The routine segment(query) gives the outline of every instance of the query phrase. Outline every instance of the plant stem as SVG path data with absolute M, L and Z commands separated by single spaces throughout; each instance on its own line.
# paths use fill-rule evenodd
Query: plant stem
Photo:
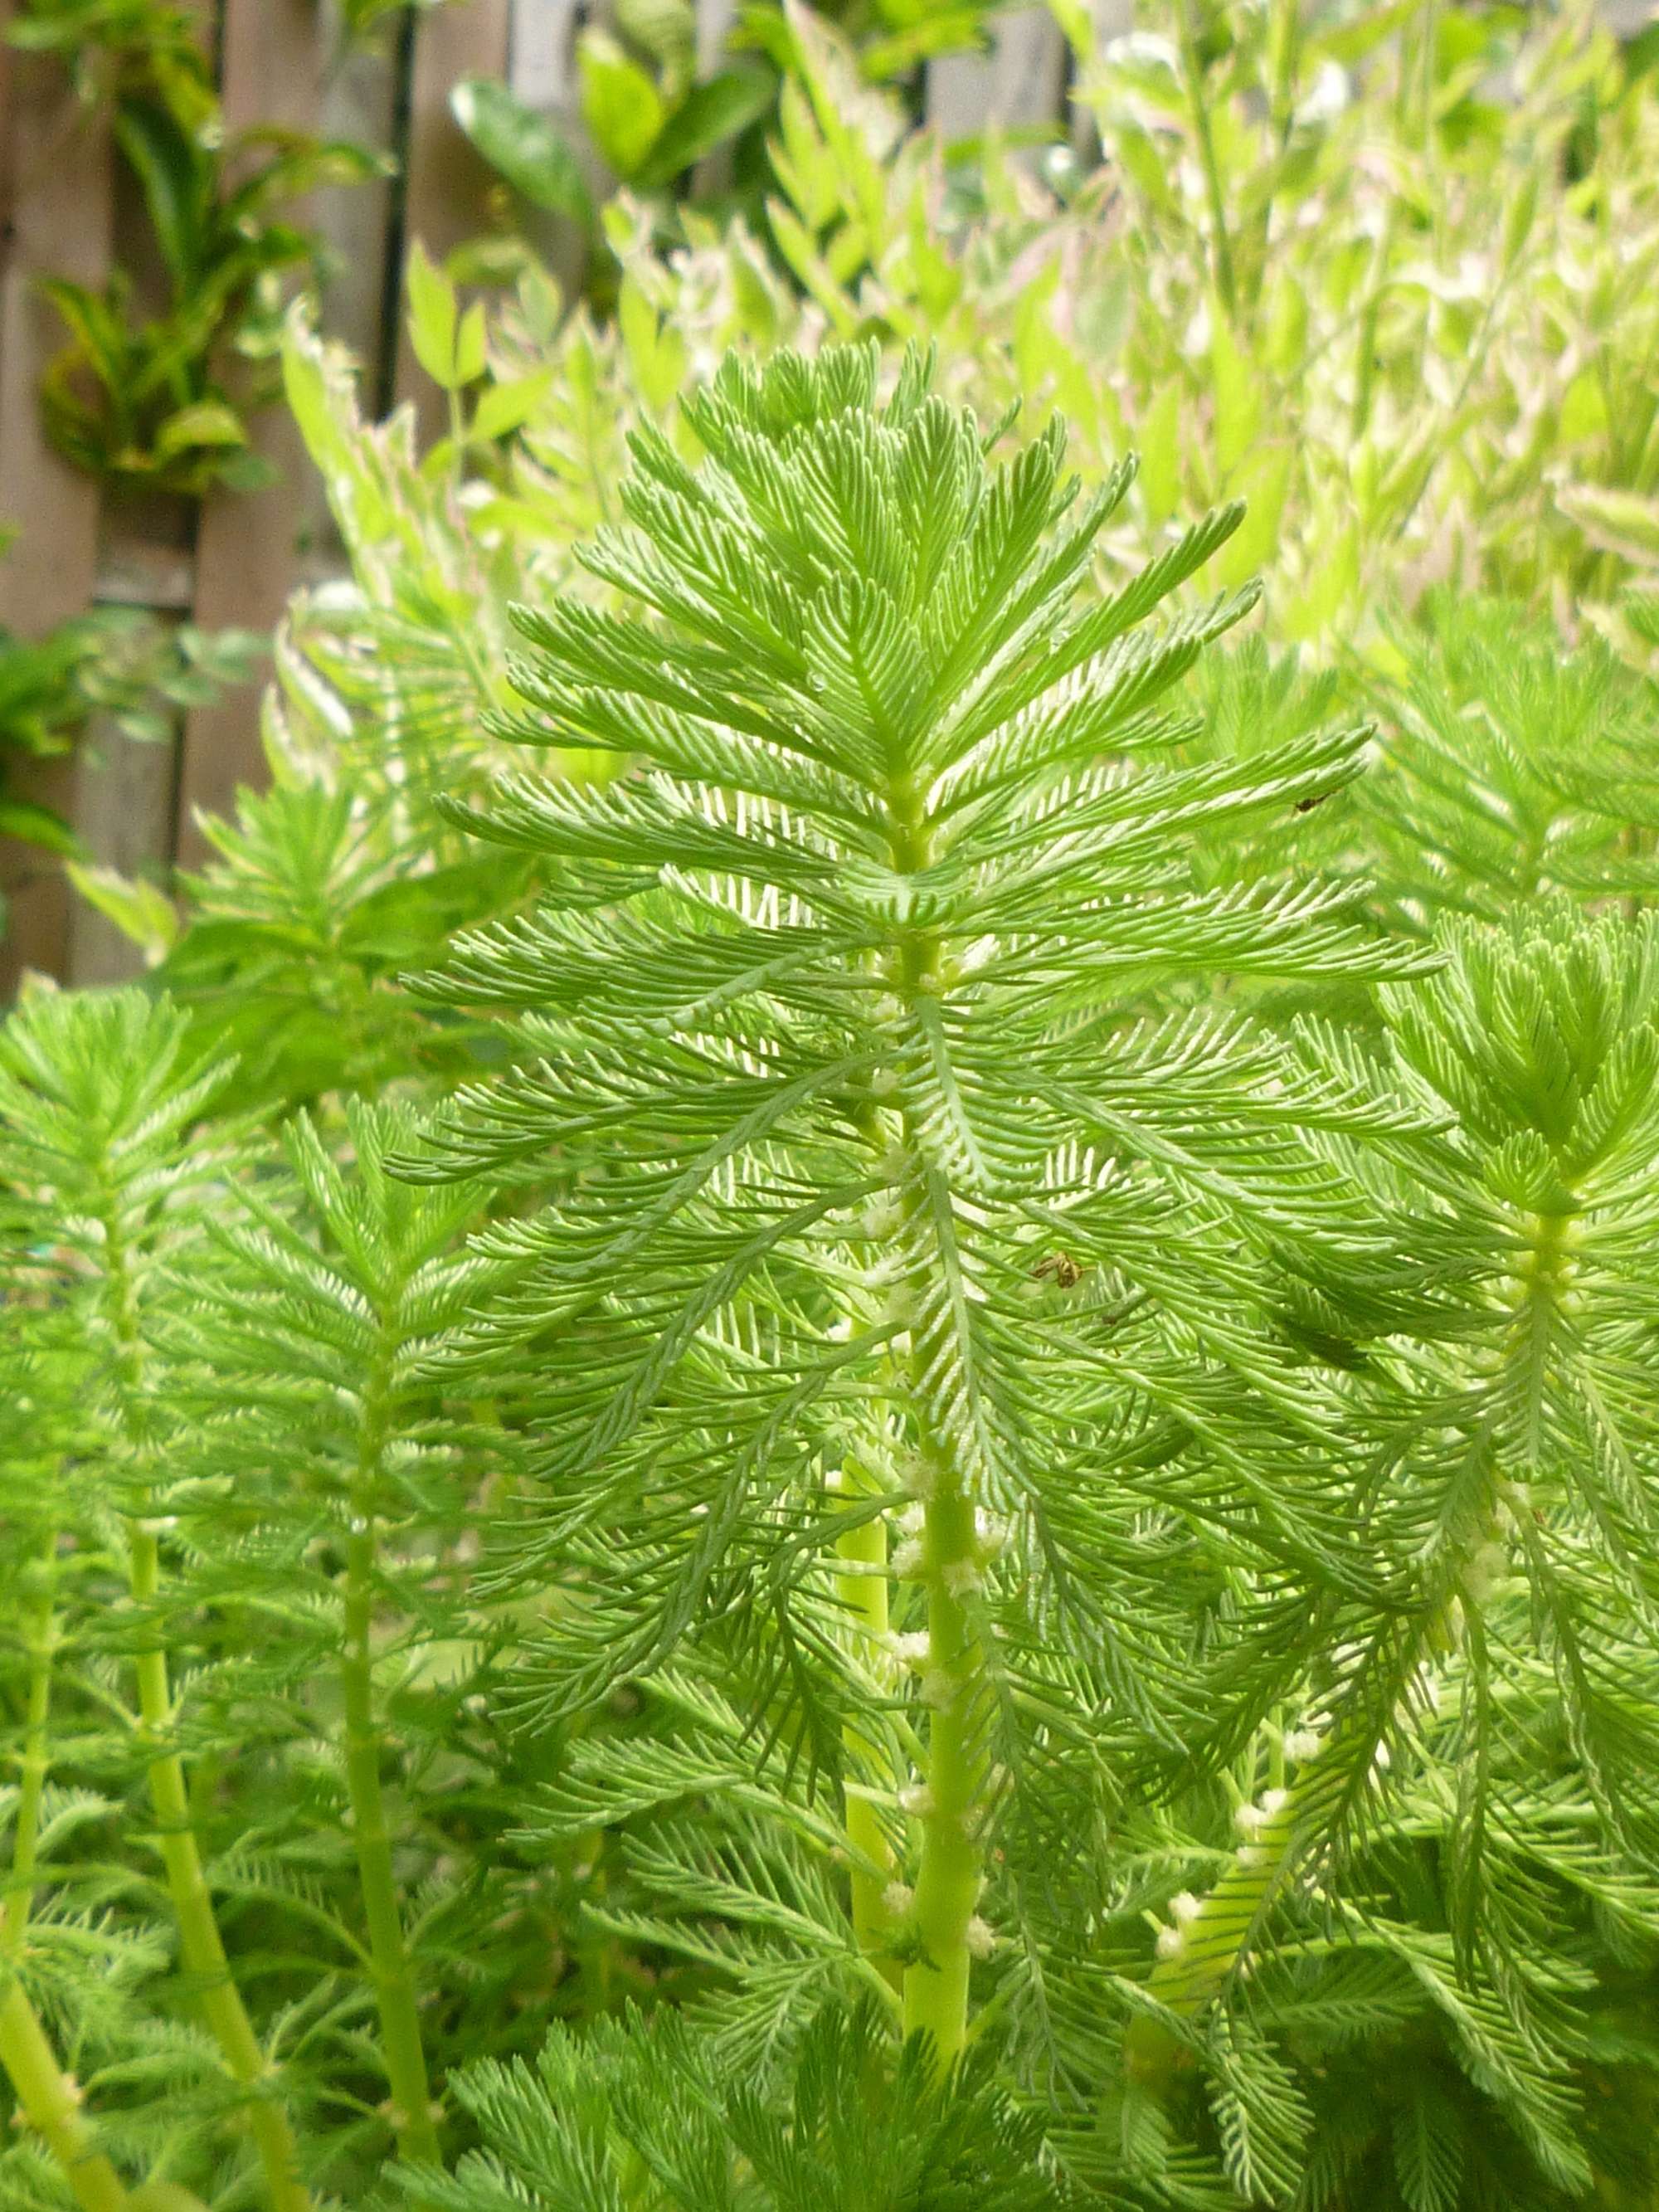
M 1230 322 L 1237 322 L 1237 289 L 1226 211 L 1225 198 L 1202 80 L 1196 33 L 1192 16 L 1192 0 L 1181 0 L 1177 16 L 1180 52 L 1194 133 L 1203 171 L 1213 234 L 1213 257 L 1216 289 Z
M 0 2002 L 0 2060 L 23 2113 L 55 2156 L 84 2212 L 121 2212 L 128 2201 L 125 2187 L 111 2162 L 97 2149 L 91 2129 L 81 2114 L 79 2094 L 59 2064 L 45 2031 L 16 1974 L 32 1909 L 42 1794 L 48 1765 L 47 1741 L 54 1636 L 52 1578 L 57 1551 L 55 1529 L 43 1539 L 41 1555 L 29 1568 L 21 1607 L 28 1663 L 25 1729 L 8 1891 L 0 1922 L 7 1984 Z
M 913 1342 L 896 1383 L 914 1426 L 925 1501 L 920 1567 L 927 1597 L 928 1650 L 922 1695 L 930 1710 L 921 1822 L 922 1841 L 911 1915 L 920 1954 L 905 1969 L 902 1990 L 904 2033 L 928 2033 L 940 2070 L 952 2067 L 966 2043 L 971 1959 L 971 1926 L 983 1878 L 980 1830 L 988 1777 L 983 1740 L 985 1658 L 967 1608 L 980 1566 L 974 1498 L 957 1449 L 930 1418 L 932 1347 Z M 925 929 L 903 932 L 888 960 L 891 988 L 915 1018 L 926 1004 L 937 1012 L 945 982 L 937 935 Z M 887 802 L 893 867 L 906 873 L 927 868 L 933 856 L 933 832 L 915 783 L 896 778 Z M 902 1217 L 912 1237 L 930 1201 L 924 1194 L 934 1172 L 921 1127 L 908 1108 L 899 1115 Z M 949 1273 L 946 1254 L 936 1250 L 931 1265 L 938 1278 Z
M 935 1463 L 935 1493 L 927 1504 L 922 1567 L 927 1589 L 929 1661 L 923 1692 L 932 1709 L 927 1751 L 927 1808 L 913 1913 L 923 1955 L 907 1968 L 904 1981 L 904 2032 L 928 2031 L 942 2069 L 955 2063 L 966 2041 L 971 1951 L 969 1932 L 982 1881 L 982 1854 L 977 1832 L 986 1782 L 981 1721 L 983 1655 L 958 1593 L 977 1571 L 974 1507 L 951 1470 Z
M 901 1969 L 885 1955 L 895 1923 L 885 1893 L 896 1872 L 893 1851 L 873 1805 L 849 1791 L 845 1802 L 844 1820 L 849 1844 L 878 1869 L 872 1873 L 855 1863 L 851 1875 L 852 1912 L 855 1934 L 861 1951 L 878 1960 L 879 1970 L 895 1989 L 901 1984 Z M 884 1645 L 889 1631 L 888 1534 L 884 1519 L 878 1516 L 841 1535 L 836 1550 L 848 1570 L 838 1577 L 838 1592 L 851 1624 L 856 1656 L 873 1669 L 884 1664 Z M 865 1726 L 849 1720 L 842 1730 L 851 1767 L 878 1771 L 891 1765 Z M 857 1493 L 872 1488 L 862 1469 L 849 1457 L 842 1468 L 842 1489 Z
M 1303 0 L 1272 0 L 1269 9 L 1268 45 L 1271 80 L 1267 131 L 1276 161 L 1282 163 L 1287 153 L 1295 121 L 1295 99 L 1300 58 Z M 1248 279 L 1253 307 L 1260 302 L 1272 241 L 1272 225 L 1276 198 L 1276 182 L 1265 192 L 1255 227 L 1255 248 Z
M 56 1649 L 53 1586 L 58 1533 L 54 1528 L 43 1540 L 40 1557 L 30 1566 L 21 1609 L 28 1662 L 25 1729 L 8 1889 L 1 1923 L 5 1954 L 14 1959 L 21 1949 L 32 1909 L 42 1796 L 48 1767 L 48 1737 L 52 1658 Z
M 157 1644 L 140 1653 L 137 1665 L 140 1721 L 149 1749 L 148 1776 L 163 1862 L 186 1967 L 197 1984 L 203 2011 L 233 2077 L 251 2092 L 248 2119 L 276 2212 L 312 2212 L 310 2195 L 299 2177 L 296 2143 L 285 2112 L 272 2094 L 274 2069 L 266 2058 L 232 1978 L 193 1827 L 182 1757 L 168 1745 L 173 1716 L 166 1650 Z M 154 1606 L 160 1589 L 159 1541 L 151 1527 L 139 1522 L 131 1537 L 131 1582 L 133 1598 L 145 1609 Z
M 386 1741 L 376 1713 L 372 1639 L 377 1562 L 379 1484 L 386 1423 L 385 1364 L 381 1361 L 371 1376 L 365 1397 L 347 1546 L 341 1678 L 345 1717 L 345 1768 L 362 1897 L 368 1924 L 386 2071 L 392 2094 L 399 2152 L 409 2160 L 437 2166 L 441 2162 L 413 1979 L 401 1919 L 380 1769 Z
M 194 1831 L 182 1757 L 170 1744 L 174 1719 L 167 1651 L 157 1631 L 139 1652 L 136 1664 L 139 1721 L 161 1856 L 186 1969 L 197 1984 L 203 2011 L 232 2076 L 249 2092 L 248 2120 L 275 2212 L 312 2212 L 312 2199 L 299 2174 L 296 2143 L 286 2114 L 273 2094 L 275 2069 L 266 2058 L 231 1975 Z M 134 1461 L 143 1471 L 150 1455 L 144 1404 L 143 1346 L 136 1291 L 128 1261 L 118 1202 L 111 1193 L 103 1210 L 106 1288 L 116 1349 L 123 1420 Z M 129 1522 L 129 1574 L 131 1601 L 144 1615 L 155 1612 L 161 1588 L 160 1545 L 155 1524 L 141 1513 Z
M 79 2091 L 61 2069 L 45 2032 L 20 1983 L 13 1978 L 0 1997 L 0 2063 L 11 2082 L 23 2115 L 48 2146 L 84 2212 L 125 2212 L 131 2200 L 115 2168 L 97 2148 L 91 2129 L 82 2114 Z

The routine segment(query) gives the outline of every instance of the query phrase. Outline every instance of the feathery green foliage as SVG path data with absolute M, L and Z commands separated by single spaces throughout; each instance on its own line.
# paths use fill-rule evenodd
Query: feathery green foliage
M 1650 2202 L 1659 2082 L 1651 1244 L 1659 953 L 1648 914 L 1652 700 L 1595 647 L 1564 658 L 1448 598 L 1395 637 L 1394 673 L 1305 671 L 1236 631 L 1254 596 L 1198 597 L 1239 520 L 1222 508 L 1127 575 L 1110 536 L 1133 471 L 1078 489 L 1052 426 L 1016 450 L 931 389 L 929 361 L 857 348 L 728 363 L 681 404 L 683 441 L 648 428 L 580 591 L 533 564 L 508 665 L 482 626 L 475 683 L 412 651 L 380 760 L 355 732 L 322 775 L 321 732 L 374 696 L 368 655 L 285 671 L 313 706 L 276 789 L 225 830 L 156 994 L 30 994 L 0 1041 L 0 1228 L 6 1255 L 3 1563 L 19 1594 L 0 1665 L 12 1773 L 0 2057 L 26 2122 L 0 2172 L 18 2205 L 143 2212 L 399 2202 L 452 2212 L 1066 2204 L 1451 2211 Z M 375 636 L 392 660 L 419 610 L 390 592 Z M 391 446 L 357 457 L 391 500 Z

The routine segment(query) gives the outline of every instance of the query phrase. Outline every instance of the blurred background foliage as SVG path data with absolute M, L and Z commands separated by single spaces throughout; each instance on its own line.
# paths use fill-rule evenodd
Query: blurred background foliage
M 507 911 L 532 888 L 532 862 L 480 857 L 447 811 L 506 763 L 593 775 L 587 758 L 527 746 L 507 649 L 509 604 L 607 592 L 575 550 L 616 508 L 629 435 L 653 428 L 697 458 L 678 400 L 733 345 L 760 354 L 848 337 L 936 348 L 943 388 L 1024 439 L 1063 411 L 1086 479 L 1137 449 L 1141 473 L 1103 546 L 1100 581 L 1120 580 L 1205 506 L 1243 498 L 1247 520 L 1190 588 L 1196 598 L 1264 575 L 1261 611 L 1185 687 L 1190 757 L 1252 751 L 1319 721 L 1372 720 L 1375 769 L 1355 789 L 1193 860 L 1215 881 L 1311 867 L 1365 874 L 1379 926 L 1421 936 L 1450 915 L 1491 921 L 1547 892 L 1594 910 L 1644 910 L 1659 884 L 1659 32 L 1619 41 L 1589 9 L 1164 2 L 1106 40 L 1088 9 L 1055 0 L 1072 58 L 1073 110 L 1052 127 L 946 143 L 922 114 L 922 66 L 995 33 L 997 9 L 911 1 L 744 9 L 717 69 L 698 72 L 689 7 L 639 0 L 580 40 L 580 134 L 484 79 L 461 88 L 457 118 L 501 179 L 492 229 L 447 254 L 410 240 L 407 305 L 416 356 L 446 398 L 435 438 L 379 396 L 314 301 L 317 242 L 290 204 L 323 176 L 370 173 L 349 149 L 259 140 L 234 185 L 191 17 L 149 0 L 31 0 L 11 35 L 58 57 L 91 100 L 112 102 L 175 289 L 158 319 L 122 294 L 55 292 L 70 337 L 46 399 L 77 463 L 195 495 L 245 480 L 248 418 L 273 370 L 327 492 L 343 557 L 289 608 L 264 712 L 269 783 L 209 827 L 206 863 L 166 885 L 81 866 L 78 880 L 181 1009 L 186 1066 L 234 1058 L 218 1103 L 240 1131 L 289 1124 L 303 1108 L 340 1144 L 350 1093 L 422 1100 L 489 1060 L 491 1039 L 398 988 L 458 930 Z M 496 1729 L 486 1717 L 540 1623 L 482 1603 L 464 1644 L 433 1628 L 423 1576 L 465 1577 L 476 1547 L 477 1436 L 444 1434 L 440 1480 L 424 1473 L 426 1385 L 411 1389 L 388 1577 L 386 1780 L 410 1887 L 423 1895 L 434 2067 L 534 2045 L 548 2024 L 721 1985 L 718 1965 L 636 1937 L 659 1810 L 572 1836 L 518 1831 L 523 1803 L 582 1757 L 562 1733 Z M 1101 2183 L 1122 2201 L 1453 2209 L 1583 2201 L 1580 2174 L 1546 2171 L 1525 2118 L 1537 2053 L 1486 2044 L 1449 1972 L 1453 1817 L 1425 1785 L 1368 1844 L 1366 1942 L 1337 1955 L 1310 1922 L 1245 2008 L 1316 2148 L 1308 2191 L 1223 2186 L 1212 2152 L 1249 2132 L 1222 2094 L 1182 2083 L 1177 2131 L 1126 2094 Z M 319 1714 L 276 1627 L 303 1569 L 310 1670 L 331 1625 L 331 1559 L 283 1550 L 281 1500 L 240 1497 L 242 1533 L 274 1527 L 258 1606 L 225 1611 L 215 1550 L 230 1507 L 200 1468 L 186 1468 L 194 1743 L 209 1856 L 260 1839 L 230 1870 L 238 1971 L 265 1975 L 269 2019 L 349 2088 L 334 2186 L 354 2203 L 387 2150 L 346 1860 Z M 1573 2094 L 1589 2106 L 1597 2203 L 1652 2204 L 1654 1916 L 1645 1893 L 1595 1893 L 1550 1819 L 1516 1843 Z M 95 714 L 150 735 L 249 647 L 113 613 L 0 649 L 0 768 L 71 745 Z M 107 1872 L 131 1760 L 104 1711 L 120 1634 L 92 1614 L 75 1667 L 65 1756 L 104 1794 L 62 1813 L 66 1856 L 91 1838 L 66 1942 L 123 1943 L 149 1973 L 143 1884 Z M 1147 1961 L 1146 1911 L 1231 1846 L 1231 1808 L 1211 1790 L 1130 1834 L 1135 1872 L 1102 1907 L 1101 2015 Z M 118 1978 L 87 2039 L 118 2101 L 178 2061 L 137 2026 Z M 599 1752 L 690 1724 L 627 1699 L 592 1721 Z M 270 1168 L 276 1206 L 323 1243 L 346 1234 L 287 1168 Z M 339 1965 L 311 2015 L 284 2013 L 314 1927 Z M 0 827 L 75 852 L 64 822 L 0 788 Z M 9 2203 L 52 2204 L 52 2179 L 27 2143 L 7 2154 Z M 74 1574 L 97 1601 L 110 1585 L 106 1532 L 88 1506 Z M 1236 1797 L 1275 1772 L 1286 1731 L 1274 1725 L 1238 1753 Z M 358 0 L 340 18 L 349 39 L 397 37 L 404 11 Z M 197 1249 L 155 1259 L 160 1310 L 181 1268 L 210 1264 Z M 1094 2060 L 1098 2023 L 1068 2021 L 1080 2068 Z M 353 1123 L 349 1142 L 371 1152 L 408 1136 Z M 556 274 L 543 217 L 582 249 Z
M 500 179 L 490 228 L 434 262 L 410 239 L 407 295 L 416 357 L 447 394 L 447 434 L 417 456 L 405 423 L 360 436 L 349 364 L 326 338 L 293 337 L 286 377 L 352 572 L 296 604 L 284 656 L 348 672 L 368 611 L 419 635 L 420 689 L 398 703 L 397 750 L 405 763 L 426 717 L 465 712 L 463 750 L 481 744 L 504 601 L 568 568 L 568 544 L 604 514 L 631 428 L 653 420 L 678 436 L 674 396 L 732 343 L 758 349 L 859 334 L 936 345 L 946 388 L 995 416 L 1017 405 L 1029 434 L 1058 406 L 1075 427 L 1074 460 L 1092 478 L 1132 447 L 1146 462 L 1114 551 L 1133 560 L 1182 512 L 1237 496 L 1249 514 L 1206 580 L 1220 588 L 1270 566 L 1267 634 L 1322 662 L 1357 651 L 1385 672 L 1398 657 L 1389 620 L 1435 586 L 1510 596 L 1574 638 L 1597 629 L 1633 664 L 1650 657 L 1659 536 L 1658 28 L 1618 41 L 1594 11 L 1296 0 L 1148 6 L 1109 40 L 1081 0 L 1054 0 L 1070 57 L 1069 108 L 1046 125 L 950 141 L 924 120 L 925 64 L 994 39 L 1006 9 L 892 0 L 814 9 L 787 0 L 741 8 L 717 57 L 699 58 L 692 0 L 623 0 L 576 35 L 574 109 L 550 116 L 491 79 L 457 86 L 455 118 Z M 195 18 L 159 0 L 27 0 L 9 36 L 59 58 L 88 101 L 108 102 L 167 276 L 162 305 L 138 313 L 129 279 L 48 287 L 69 337 L 41 392 L 51 437 L 80 465 L 118 482 L 196 494 L 260 480 L 248 417 L 271 397 L 283 315 L 316 296 L 327 256 L 295 207 L 320 182 L 373 177 L 384 162 L 365 149 L 267 131 L 227 137 Z M 339 16 L 342 41 L 399 36 L 406 11 L 357 5 Z

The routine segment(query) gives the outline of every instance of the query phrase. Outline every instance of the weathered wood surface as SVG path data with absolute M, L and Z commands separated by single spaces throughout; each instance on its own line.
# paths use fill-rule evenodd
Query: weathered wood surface
M 194 619 L 201 628 L 274 628 L 295 586 L 302 528 L 319 513 L 301 440 L 289 416 L 278 405 L 256 416 L 252 434 L 256 449 L 276 471 L 274 481 L 253 493 L 215 492 L 203 505 L 197 544 Z M 320 120 L 326 59 L 322 19 L 314 0 L 226 0 L 222 25 L 222 95 L 227 135 L 264 123 L 313 132 Z M 198 811 L 228 812 L 238 786 L 263 781 L 258 698 L 250 687 L 192 711 L 186 719 L 179 777 L 177 858 L 183 866 L 197 866 L 207 852 L 195 818 Z
M 403 229 L 405 249 L 417 240 L 436 260 L 487 227 L 489 202 L 496 180 L 454 120 L 449 102 L 454 86 L 466 76 L 506 76 L 509 61 L 511 23 L 509 0 L 469 0 L 468 5 L 439 8 L 419 17 L 411 86 Z M 424 435 L 441 435 L 446 414 L 442 396 L 416 361 L 408 337 L 400 293 L 395 386 L 398 399 L 413 401 Z
M 37 398 L 40 374 L 64 342 L 58 316 L 35 289 L 41 275 L 58 271 L 96 284 L 109 264 L 112 212 L 112 161 L 107 131 L 80 106 L 55 64 L 0 46 L 0 524 L 26 533 L 0 568 L 0 623 L 32 637 L 84 611 L 92 601 L 97 573 L 100 501 L 97 483 L 57 457 L 45 441 Z M 0 847 L 0 884 L 8 904 L 7 937 L 0 951 L 0 987 L 29 967 L 63 973 L 67 954 L 68 896 L 61 870 L 51 855 L 21 844 Z M 76 766 L 64 762 L 41 770 L 21 794 L 76 812 Z M 10 0 L 2 0 L 0 31 L 12 16 Z
M 1054 17 L 1045 6 L 1018 8 L 996 20 L 991 52 L 985 56 L 951 55 L 930 63 L 927 76 L 927 118 L 949 141 L 975 137 L 990 128 L 1012 129 L 1058 124 L 1064 115 L 1068 60 L 1067 43 Z
M 195 522 L 181 503 L 101 502 L 99 485 L 52 456 L 41 435 L 36 395 L 40 372 L 63 340 L 54 314 L 33 290 L 38 276 L 57 270 L 96 284 L 143 234 L 131 184 L 112 163 L 106 129 L 78 107 L 58 64 L 0 49 L 0 523 L 25 526 L 24 541 L 0 568 L 0 621 L 24 634 L 40 632 L 102 599 L 149 606 L 213 627 L 270 628 L 297 578 L 328 572 L 337 556 L 319 489 L 279 410 L 263 418 L 256 434 L 282 478 L 265 493 L 213 498 Z M 222 55 L 227 127 L 273 120 L 379 148 L 403 165 L 399 181 L 319 192 L 313 213 L 337 263 L 325 319 L 363 362 L 368 402 L 411 401 L 427 433 L 442 428 L 444 403 L 414 361 L 404 328 L 400 255 L 415 238 L 439 258 L 487 227 L 497 185 L 453 120 L 449 96 L 463 76 L 504 76 L 521 99 L 580 135 L 575 43 L 583 24 L 606 21 L 612 0 L 459 0 L 418 14 L 410 36 L 345 52 L 338 0 L 191 0 Z M 126 870 L 197 860 L 202 848 L 191 810 L 228 807 L 237 785 L 263 774 L 252 691 L 190 715 L 179 750 L 136 747 L 107 729 L 95 731 L 83 761 L 43 772 L 34 791 L 72 814 L 94 855 Z M 941 58 L 926 72 L 925 112 L 949 139 L 1055 123 L 1087 159 L 1094 148 L 1090 118 L 1070 105 L 1066 43 L 1047 7 L 1025 5 L 1000 17 L 988 55 Z M 100 918 L 71 906 L 52 856 L 0 846 L 0 886 L 12 900 L 9 944 L 0 945 L 0 990 L 22 963 L 92 978 L 127 971 L 133 956 Z M 696 0 L 699 74 L 720 67 L 740 0 Z M 582 247 L 572 227 L 549 218 L 534 241 L 567 280 L 579 277 Z M 1659 12 L 1659 0 L 1601 0 L 1608 27 L 1629 38 Z M 1097 46 L 1133 27 L 1135 0 L 1091 0 Z M 705 189 L 727 173 L 718 154 L 698 173 Z M 1 27 L 18 0 L 0 0 Z M 596 186 L 606 179 L 589 152 Z

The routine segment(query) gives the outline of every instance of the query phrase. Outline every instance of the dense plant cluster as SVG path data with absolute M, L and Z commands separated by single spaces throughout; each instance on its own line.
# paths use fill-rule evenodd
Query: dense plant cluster
M 358 182 L 382 173 L 368 150 L 271 126 L 226 133 L 210 45 L 191 11 L 161 0 L 26 0 L 6 30 L 10 45 L 54 57 L 70 73 L 82 100 L 108 107 L 115 143 L 137 190 L 165 283 L 165 296 L 154 313 L 139 307 L 131 271 L 117 268 L 102 288 L 55 276 L 41 287 L 64 324 L 68 343 L 46 371 L 40 395 L 47 437 L 70 462 L 127 489 L 167 489 L 198 497 L 218 483 L 243 489 L 266 480 L 270 467 L 251 448 L 246 416 L 272 396 L 269 364 L 276 350 L 286 274 L 321 271 L 321 241 L 287 211 L 320 185 Z
M 5 1874 L 0 1928 L 1 2202 L 22 2212 L 302 2212 L 398 2203 L 446 2212 L 1030 2212 L 1059 2204 L 1358 2212 L 1649 2207 L 1659 2189 L 1659 1450 L 1651 1253 L 1659 1166 L 1659 881 L 1646 295 L 1595 289 L 1654 225 L 1652 86 L 1584 26 L 1411 14 L 1389 29 L 1274 7 L 1095 52 L 1068 13 L 1113 167 L 1067 200 L 996 152 L 950 170 L 823 24 L 791 7 L 769 237 L 622 202 L 606 217 L 623 272 L 614 328 L 566 315 L 539 278 L 489 318 L 417 261 L 415 335 L 454 402 L 441 444 L 359 418 L 348 362 L 293 323 L 289 397 L 330 487 L 353 579 L 296 603 L 279 649 L 268 792 L 246 794 L 174 913 L 101 887 L 155 963 L 142 988 L 27 992 L 0 1031 L 0 1573 Z
M 71 751 L 94 718 L 141 743 L 170 741 L 173 711 L 216 699 L 222 685 L 250 680 L 262 656 L 262 641 L 244 631 L 204 633 L 187 624 L 175 629 L 139 610 L 108 606 L 61 623 L 41 638 L 26 641 L 0 630 L 0 836 L 71 857 L 82 851 L 73 827 L 59 811 L 28 792 L 25 780 L 33 764 Z M 125 915 L 145 892 L 117 878 L 109 887 Z M 78 879 L 94 896 L 106 895 L 96 872 L 77 868 Z

